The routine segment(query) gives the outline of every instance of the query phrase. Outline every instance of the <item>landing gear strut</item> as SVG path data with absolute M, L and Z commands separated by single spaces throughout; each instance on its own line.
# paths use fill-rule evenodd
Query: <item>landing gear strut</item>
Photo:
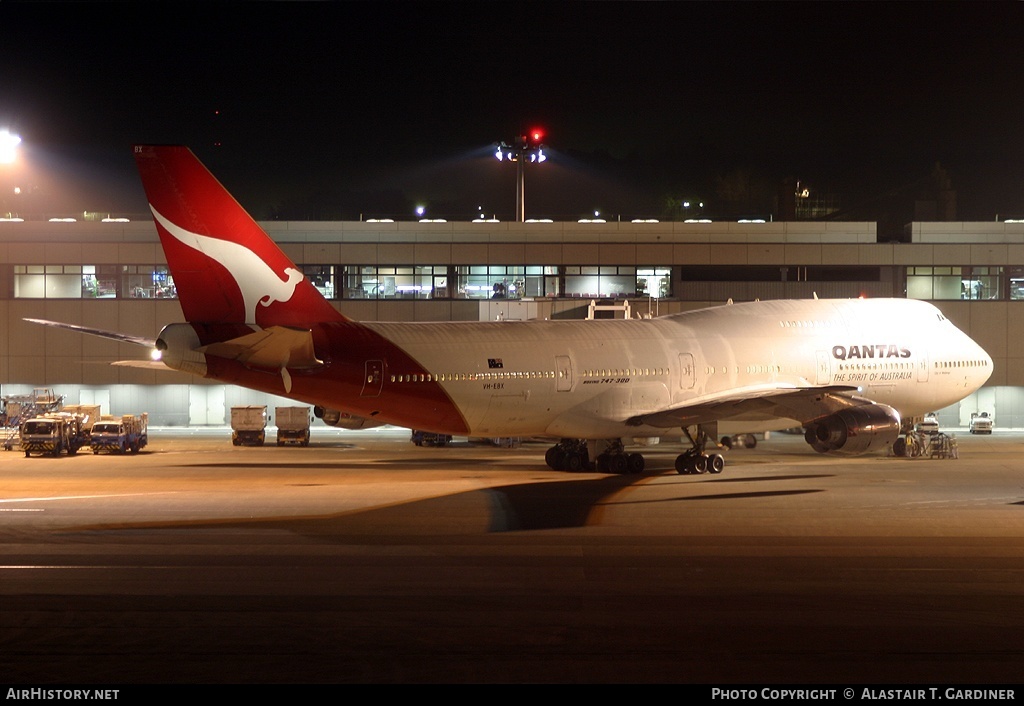
M 721 473 L 725 465 L 725 460 L 723 456 L 717 453 L 708 454 L 703 451 L 711 438 L 699 424 L 696 428 L 696 435 L 692 434 L 689 427 L 683 427 L 683 432 L 692 444 L 693 448 L 677 457 L 675 461 L 675 468 L 679 474 L 702 474 L 708 472 L 715 474 Z

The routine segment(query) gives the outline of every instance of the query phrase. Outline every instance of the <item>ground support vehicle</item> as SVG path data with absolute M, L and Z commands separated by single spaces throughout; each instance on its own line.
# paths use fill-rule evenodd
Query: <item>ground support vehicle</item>
M 452 441 L 452 435 L 427 432 L 413 429 L 411 433 L 411 441 L 417 446 L 445 446 Z
M 232 444 L 236 446 L 263 446 L 265 439 L 265 431 L 267 420 L 267 406 L 252 405 L 231 407 Z
M 148 444 L 148 414 L 144 413 L 138 416 L 130 415 L 124 415 L 118 419 L 108 416 L 102 418 L 93 425 L 90 444 L 91 450 L 95 454 L 105 451 L 109 453 L 136 453 Z
M 308 446 L 310 438 L 310 424 L 312 420 L 310 406 L 297 406 L 295 407 L 275 407 L 275 414 L 277 429 L 277 446 L 292 445 Z
M 20 430 L 20 443 L 26 457 L 35 454 L 48 454 L 56 456 L 63 452 L 73 456 L 79 449 L 90 444 L 89 432 L 84 427 L 80 416 L 68 413 L 51 413 L 23 421 Z
M 969 426 L 969 430 L 971 434 L 991 434 L 993 430 L 993 420 L 986 411 L 979 413 L 972 413 Z
M 719 444 L 723 447 L 729 449 L 736 447 L 751 449 L 755 448 L 757 444 L 757 439 L 754 434 L 745 433 L 731 436 L 723 436 Z
M 10 395 L 0 398 L 0 422 L 2 422 L 2 445 L 5 450 L 10 450 L 16 445 L 20 443 L 20 427 L 24 421 L 50 413 L 62 411 L 64 396 L 58 396 L 51 389 L 43 388 L 35 388 L 31 394 L 17 395 Z
M 922 433 L 929 434 L 939 433 L 939 424 L 937 416 L 933 413 L 929 413 L 923 417 L 923 419 L 915 425 L 915 430 Z

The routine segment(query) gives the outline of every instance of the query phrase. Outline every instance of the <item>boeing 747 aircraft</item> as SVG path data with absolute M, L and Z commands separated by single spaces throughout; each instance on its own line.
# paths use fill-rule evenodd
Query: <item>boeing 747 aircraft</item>
M 990 355 L 928 303 L 907 299 L 772 301 L 731 304 L 651 319 L 414 323 L 355 322 L 340 314 L 187 148 L 176 146 L 136 146 L 136 161 L 187 323 L 166 325 L 154 342 L 121 336 L 121 340 L 155 345 L 167 367 L 313 404 L 325 420 L 358 419 L 454 435 L 550 437 L 555 443 L 545 456 L 552 469 L 641 472 L 644 456 L 626 450 L 623 440 L 683 434 L 693 446 L 675 460 L 679 473 L 722 472 L 725 459 L 714 451 L 718 422 L 740 424 L 745 432 L 803 426 L 807 442 L 818 452 L 851 455 L 887 449 L 901 434 L 902 420 L 953 404 L 981 387 L 993 372 Z

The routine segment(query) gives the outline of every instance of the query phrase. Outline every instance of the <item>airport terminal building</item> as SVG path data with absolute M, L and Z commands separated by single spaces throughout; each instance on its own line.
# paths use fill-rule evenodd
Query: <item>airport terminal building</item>
M 656 316 L 739 301 L 791 298 L 907 297 L 930 301 L 993 356 L 994 372 L 987 386 L 954 407 L 938 411 L 943 426 L 966 426 L 972 412 L 989 412 L 998 428 L 1024 427 L 1024 357 L 1010 342 L 1024 339 L 1024 223 L 982 222 L 914 222 L 902 242 L 880 243 L 872 222 L 685 223 L 681 222 L 321 222 L 273 221 L 260 223 L 313 284 L 345 315 L 357 320 L 410 321 L 587 318 L 590 302 L 628 306 L 630 316 Z M 26 318 L 44 319 L 154 338 L 164 324 L 183 321 L 153 221 L 140 215 L 131 219 L 40 221 L 0 221 L 0 395 L 26 394 L 37 388 L 51 388 L 69 403 L 102 405 L 104 414 L 148 413 L 153 425 L 224 425 L 231 406 L 242 404 L 287 404 L 286 400 L 178 373 L 110 365 L 114 361 L 145 358 L 142 348 L 25 322 Z M 598 316 L 624 315 L 624 311 L 599 311 Z

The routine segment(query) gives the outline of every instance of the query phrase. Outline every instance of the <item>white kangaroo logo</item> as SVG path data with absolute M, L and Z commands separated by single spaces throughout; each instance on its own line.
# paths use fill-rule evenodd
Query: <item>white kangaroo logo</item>
M 155 218 L 173 237 L 187 246 L 204 254 L 222 265 L 232 276 L 242 295 L 246 319 L 243 323 L 256 323 L 256 305 L 268 306 L 275 301 L 286 302 L 291 298 L 297 285 L 303 278 L 302 272 L 290 267 L 285 269 L 286 281 L 282 280 L 259 256 L 247 248 L 236 243 L 190 232 L 176 225 L 159 213 L 150 205 Z

